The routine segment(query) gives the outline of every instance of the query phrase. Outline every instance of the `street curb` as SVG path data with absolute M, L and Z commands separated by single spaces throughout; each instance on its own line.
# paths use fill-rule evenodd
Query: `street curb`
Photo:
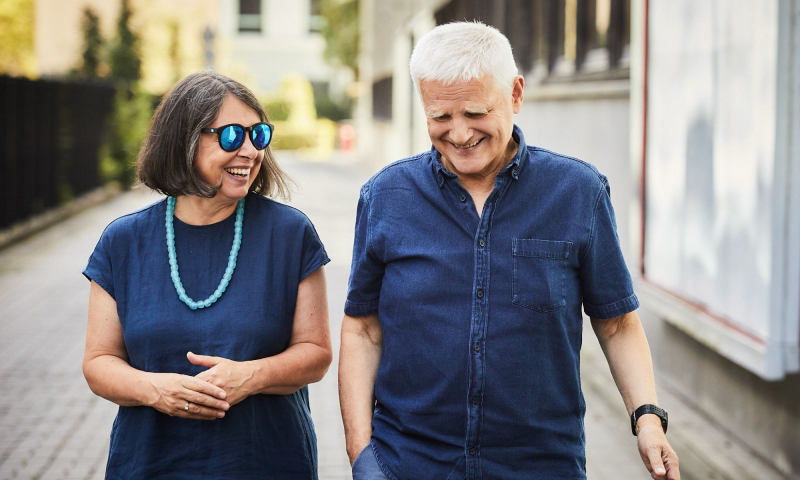
M 122 192 L 120 184 L 113 182 L 98 188 L 75 199 L 66 204 L 44 212 L 0 231 L 0 251 L 49 227 L 65 220 L 87 209 L 105 202 Z

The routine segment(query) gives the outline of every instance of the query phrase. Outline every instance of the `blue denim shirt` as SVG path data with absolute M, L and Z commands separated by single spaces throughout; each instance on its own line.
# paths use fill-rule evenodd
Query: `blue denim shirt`
M 585 479 L 584 402 L 580 386 L 579 359 L 583 324 L 580 306 L 592 318 L 607 319 L 633 311 L 639 306 L 619 245 L 607 179 L 587 162 L 526 145 L 521 131 L 515 125 L 513 135 L 519 146 L 517 155 L 498 175 L 479 218 L 469 194 L 443 165 L 436 149 L 386 166 L 363 186 L 359 200 L 350 284 L 345 310 L 349 316 L 379 315 L 383 336 L 383 347 L 375 389 L 372 447 L 383 472 L 391 479 Z

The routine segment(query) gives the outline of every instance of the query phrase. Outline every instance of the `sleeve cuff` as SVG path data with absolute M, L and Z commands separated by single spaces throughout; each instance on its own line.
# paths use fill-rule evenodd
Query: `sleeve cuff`
M 378 313 L 379 299 L 368 302 L 355 302 L 348 300 L 346 301 L 344 310 L 346 315 L 353 317 L 362 317 L 372 315 Z
M 318 269 L 328 264 L 331 260 L 326 255 L 322 258 L 318 259 L 307 267 L 305 271 L 301 273 L 300 279 L 300 283 L 306 278 L 312 273 Z
M 87 267 L 82 273 L 90 282 L 93 281 L 96 283 L 112 297 L 116 301 L 115 295 L 114 294 L 113 289 L 108 288 L 108 287 L 103 280 L 100 280 L 100 276 L 93 273 Z
M 584 312 L 590 317 L 596 319 L 608 319 L 620 316 L 638 309 L 640 304 L 635 294 L 632 294 L 626 298 L 613 303 L 600 306 L 595 306 L 584 303 Z

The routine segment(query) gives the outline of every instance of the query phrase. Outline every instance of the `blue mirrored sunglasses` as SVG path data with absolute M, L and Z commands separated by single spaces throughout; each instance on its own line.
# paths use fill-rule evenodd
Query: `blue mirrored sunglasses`
M 207 133 L 216 133 L 220 147 L 227 152 L 232 152 L 237 150 L 243 145 L 245 132 L 249 132 L 249 136 L 254 147 L 258 150 L 263 150 L 270 144 L 274 128 L 272 124 L 265 122 L 261 122 L 248 127 L 237 124 L 230 124 L 215 128 L 203 128 L 200 132 Z

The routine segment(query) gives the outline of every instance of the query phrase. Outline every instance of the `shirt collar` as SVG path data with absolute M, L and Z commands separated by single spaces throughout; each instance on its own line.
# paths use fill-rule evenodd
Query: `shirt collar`
M 514 180 L 518 180 L 527 159 L 528 153 L 523 133 L 517 125 L 513 125 L 512 136 L 519 146 L 516 153 L 509 163 L 497 174 L 502 175 L 510 175 Z M 446 169 L 441 160 L 441 153 L 436 150 L 432 145 L 430 152 L 431 157 L 433 160 L 432 164 L 435 177 L 440 188 L 444 185 L 445 178 L 455 178 L 458 176 Z

